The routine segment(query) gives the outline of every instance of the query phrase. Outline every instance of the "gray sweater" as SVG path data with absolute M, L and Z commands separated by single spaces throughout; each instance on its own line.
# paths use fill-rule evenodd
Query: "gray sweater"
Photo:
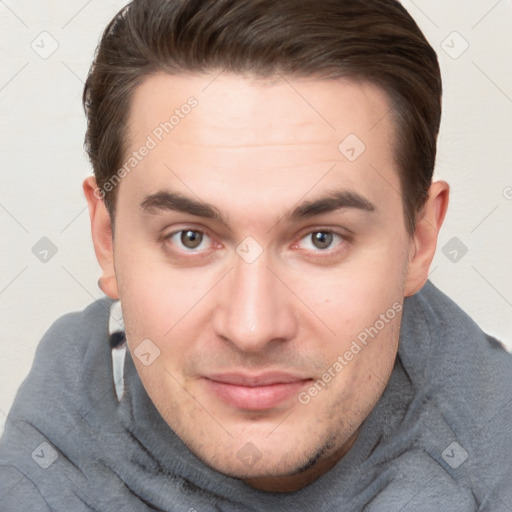
M 356 443 L 332 470 L 302 490 L 291 493 L 270 493 L 252 489 L 241 481 L 220 474 L 199 461 L 165 423 L 144 390 L 129 353 L 125 361 L 125 396 L 118 404 L 114 392 L 108 336 L 109 301 L 105 299 L 92 304 L 84 312 L 66 315 L 53 325 L 39 345 L 32 369 L 17 394 L 0 445 L 0 512 L 80 511 L 123 512 L 156 510 L 181 512 L 306 511 L 325 512 L 346 511 L 413 512 L 512 511 L 512 358 L 496 340 L 485 335 L 466 314 L 429 282 L 418 294 L 405 301 L 399 350 L 392 376 L 383 395 L 363 425 Z

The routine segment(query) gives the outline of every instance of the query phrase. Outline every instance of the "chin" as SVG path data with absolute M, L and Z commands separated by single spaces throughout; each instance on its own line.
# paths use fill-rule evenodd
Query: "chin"
M 228 443 L 220 443 L 212 450 L 211 444 L 206 447 L 199 448 L 189 445 L 189 449 L 205 464 L 224 475 L 239 479 L 256 479 L 272 477 L 284 477 L 296 475 L 311 468 L 325 453 L 325 446 L 301 446 L 296 442 L 285 442 L 283 438 L 275 438 L 277 442 L 271 443 L 263 438 L 250 440 L 249 435 L 243 442 L 235 441 Z
M 297 461 L 291 465 L 283 464 L 282 460 L 278 458 L 271 460 L 265 460 L 261 459 L 255 462 L 245 464 L 240 462 L 237 458 L 229 459 L 222 459 L 203 460 L 208 466 L 221 473 L 227 476 L 238 479 L 251 481 L 252 480 L 258 481 L 259 479 L 285 477 L 295 475 L 301 472 L 301 468 L 305 465 L 303 462 Z

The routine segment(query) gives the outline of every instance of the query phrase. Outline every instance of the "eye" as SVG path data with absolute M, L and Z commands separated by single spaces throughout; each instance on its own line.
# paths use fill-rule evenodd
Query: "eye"
M 324 251 L 335 247 L 343 242 L 343 239 L 341 235 L 325 230 L 323 231 L 317 231 L 310 233 L 301 239 L 298 243 L 298 247 L 304 249 L 316 251 Z
M 208 248 L 211 244 L 211 239 L 204 233 L 200 231 L 188 229 L 189 230 L 182 230 L 172 234 L 169 238 L 172 243 L 181 249 L 188 250 L 200 250 Z

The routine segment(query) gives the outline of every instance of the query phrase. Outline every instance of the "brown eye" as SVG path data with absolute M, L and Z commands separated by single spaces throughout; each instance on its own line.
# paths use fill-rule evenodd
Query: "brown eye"
M 324 252 L 330 254 L 334 250 L 343 245 L 346 241 L 344 237 L 338 233 L 327 230 L 310 231 L 305 237 L 304 235 L 297 244 L 298 248 L 319 253 Z
M 314 247 L 318 249 L 325 249 L 329 248 L 332 244 L 333 240 L 333 233 L 329 232 L 324 232 L 320 231 L 311 234 L 311 241 Z
M 197 249 L 201 244 L 203 240 L 203 233 L 198 231 L 190 230 L 185 230 L 180 232 L 180 241 L 183 246 L 189 249 Z
M 184 229 L 175 231 L 163 237 L 164 249 L 171 254 L 177 257 L 192 258 L 195 260 L 212 255 L 212 251 L 219 247 L 210 236 L 200 229 Z

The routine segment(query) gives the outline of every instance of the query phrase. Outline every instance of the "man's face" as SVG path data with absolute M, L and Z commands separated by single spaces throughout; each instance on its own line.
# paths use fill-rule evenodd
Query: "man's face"
M 244 479 L 263 489 L 293 489 L 304 485 L 333 465 L 352 445 L 358 429 L 383 392 L 395 360 L 411 242 L 405 227 L 398 173 L 393 158 L 394 130 L 386 96 L 373 85 L 340 80 L 254 80 L 235 75 L 170 76 L 161 74 L 149 78 L 134 92 L 129 119 L 129 156 L 152 138 L 156 145 L 119 184 L 115 226 L 115 269 L 131 354 L 151 353 L 134 361 L 145 388 L 163 418 L 197 456 L 218 471 Z M 199 103 L 166 134 L 157 128 L 193 95 Z

